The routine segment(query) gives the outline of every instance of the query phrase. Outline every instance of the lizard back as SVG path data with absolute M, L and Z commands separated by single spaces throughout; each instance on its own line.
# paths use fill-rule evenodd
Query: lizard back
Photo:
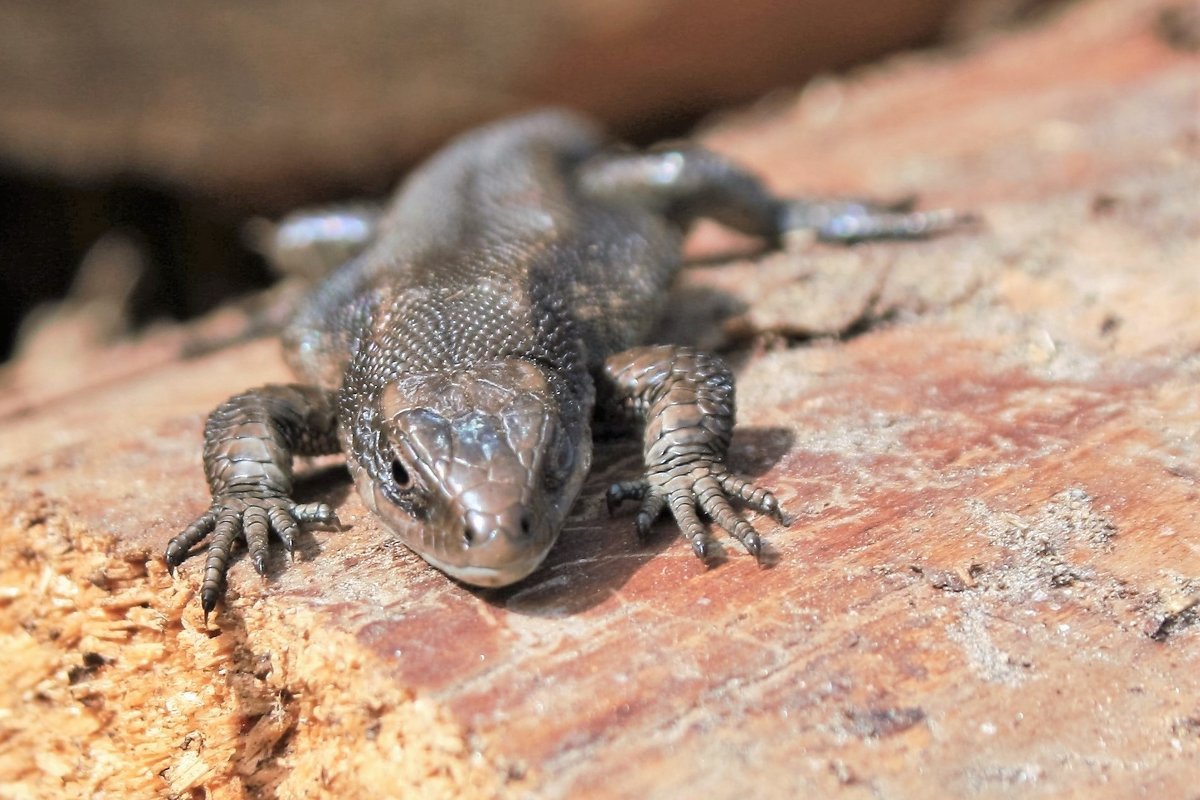
M 290 362 L 302 377 L 332 388 L 347 380 L 385 381 L 409 371 L 469 365 L 496 358 L 519 357 L 554 365 L 556 369 L 596 368 L 605 356 L 639 342 L 660 310 L 664 288 L 678 267 L 679 230 L 640 208 L 591 198 L 573 180 L 577 168 L 605 148 L 606 140 L 588 123 L 564 112 L 549 112 L 487 127 L 456 140 L 409 177 L 382 220 L 376 240 L 360 257 L 345 266 L 301 307 L 285 337 Z

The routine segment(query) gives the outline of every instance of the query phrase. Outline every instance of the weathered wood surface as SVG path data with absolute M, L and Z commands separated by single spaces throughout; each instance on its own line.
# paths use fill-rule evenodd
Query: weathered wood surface
M 602 489 L 636 469 L 637 451 L 623 443 L 602 444 L 579 506 L 547 564 L 517 588 L 475 593 L 453 583 L 385 536 L 338 471 L 317 472 L 304 495 L 334 501 L 348 530 L 307 535 L 294 565 L 277 558 L 265 583 L 242 558 L 232 571 L 230 599 L 205 636 L 195 595 L 201 564 L 189 562 L 172 582 L 149 555 L 205 505 L 198 439 L 204 413 L 230 392 L 286 376 L 273 344 L 262 342 L 113 379 L 38 408 L 12 400 L 0 426 L 5 549 L 21 555 L 4 576 L 4 636 L 41 665 L 5 694 L 0 792 L 53 785 L 103 787 L 132 778 L 117 743 L 135 741 L 145 791 L 286 797 L 414 790 L 563 797 L 1196 797 L 1200 780 L 1200 219 L 1200 61 L 1165 30 L 1161 3 L 1092 2 L 969 53 L 895 63 L 712 129 L 708 140 L 765 173 L 778 188 L 896 195 L 919 189 L 925 202 L 981 209 L 987 227 L 926 243 L 808 250 L 694 268 L 682 282 L 673 334 L 728 349 L 740 377 L 740 411 L 733 463 L 778 489 L 792 524 L 756 521 L 773 549 L 766 569 L 730 545 L 725 563 L 706 570 L 664 523 L 649 546 L 637 546 L 629 515 L 607 516 Z M 30 728 L 58 714 L 97 720 L 84 740 Z M 81 754 L 107 741 L 110 784 L 91 783 Z M 693 243 L 697 256 L 723 250 L 731 240 L 707 229 Z M 98 639 L 78 615 L 115 631 Z

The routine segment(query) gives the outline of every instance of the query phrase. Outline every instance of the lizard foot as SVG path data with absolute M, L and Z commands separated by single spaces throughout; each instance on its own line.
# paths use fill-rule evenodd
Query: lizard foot
M 924 238 L 977 225 L 981 219 L 973 213 L 942 209 L 923 211 L 913 210 L 913 198 L 906 198 L 895 203 L 875 202 L 862 200 L 792 201 L 787 204 L 782 225 L 784 238 L 815 236 L 822 241 L 848 243 L 881 239 L 907 239 Z
M 750 554 L 758 558 L 762 548 L 761 539 L 753 527 L 732 505 L 731 499 L 736 498 L 746 505 L 784 522 L 784 516 L 776 497 L 769 491 L 730 471 L 720 462 L 707 457 L 660 472 L 652 472 L 647 478 L 613 484 L 606 493 L 606 502 L 611 513 L 625 500 L 639 500 L 641 504 L 635 522 L 640 537 L 644 540 L 648 535 L 652 524 L 668 507 L 698 557 L 705 559 L 709 556 L 711 547 L 709 536 L 699 517 L 700 512 L 738 539 Z
M 202 606 L 206 617 L 215 607 L 223 592 L 232 547 L 238 539 L 245 539 L 252 563 L 260 575 L 265 575 L 269 535 L 272 531 L 280 538 L 290 558 L 294 551 L 295 537 L 302 523 L 337 524 L 337 517 L 326 503 L 296 504 L 288 497 L 217 496 L 208 510 L 168 543 L 165 553 L 166 562 L 171 572 L 187 558 L 192 547 L 211 534 L 200 593 Z

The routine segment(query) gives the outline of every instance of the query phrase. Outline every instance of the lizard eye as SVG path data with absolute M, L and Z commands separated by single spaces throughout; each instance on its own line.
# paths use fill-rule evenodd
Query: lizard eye
M 574 465 L 575 455 L 575 449 L 566 436 L 560 434 L 556 440 L 547 462 L 546 477 L 546 484 L 549 489 L 557 489 L 567 481 Z
M 391 476 L 397 488 L 403 491 L 411 489 L 413 484 L 411 475 L 408 470 L 400 460 L 397 458 L 391 462 Z
M 390 501 L 410 515 L 422 516 L 423 503 L 414 472 L 399 456 L 393 454 L 392 461 L 386 463 L 387 475 L 381 484 L 381 488 Z

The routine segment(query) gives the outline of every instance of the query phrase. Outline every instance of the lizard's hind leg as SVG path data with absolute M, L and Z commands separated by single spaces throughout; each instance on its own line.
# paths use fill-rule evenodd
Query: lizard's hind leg
M 893 204 L 854 199 L 802 200 L 777 197 L 755 176 L 716 153 L 694 145 L 657 148 L 644 153 L 607 153 L 594 157 L 580 166 L 577 180 L 587 193 L 614 201 L 637 203 L 687 228 L 698 218 L 709 218 L 734 229 L 778 243 L 790 234 L 807 232 L 824 241 L 849 243 L 862 240 L 924 237 L 958 228 L 976 221 L 976 216 L 948 210 L 913 211 L 911 198 Z

